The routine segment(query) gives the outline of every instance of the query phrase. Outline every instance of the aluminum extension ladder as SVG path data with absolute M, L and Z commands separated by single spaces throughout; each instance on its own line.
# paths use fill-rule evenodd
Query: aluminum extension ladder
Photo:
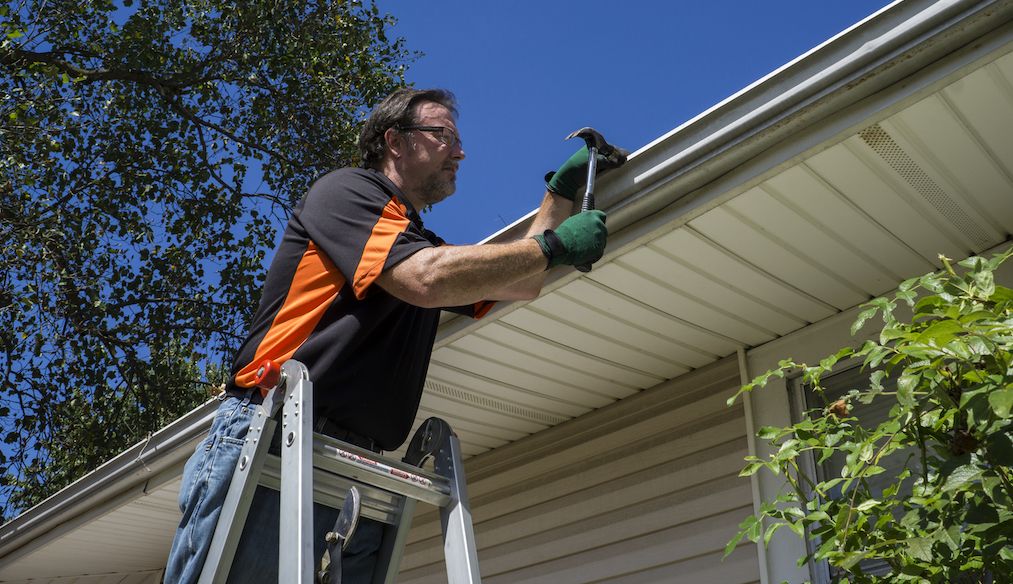
M 281 367 L 266 361 L 258 373 L 258 386 L 271 388 L 255 414 L 223 505 L 199 584 L 225 584 L 256 487 L 260 484 L 280 491 L 279 546 L 279 582 L 283 584 L 313 584 L 317 571 L 313 555 L 313 501 L 342 510 L 335 531 L 359 515 L 385 523 L 383 540 L 373 578 L 373 584 L 395 583 L 416 502 L 421 501 L 440 507 L 448 582 L 452 584 L 481 584 L 474 535 L 468 503 L 459 442 L 444 420 L 430 417 L 413 437 L 404 461 L 397 461 L 312 431 L 312 384 L 304 364 L 290 359 Z M 281 435 L 281 457 L 268 452 L 279 422 Z M 419 468 L 431 455 L 434 459 L 435 474 Z M 334 559 L 335 538 L 330 532 L 327 543 Z

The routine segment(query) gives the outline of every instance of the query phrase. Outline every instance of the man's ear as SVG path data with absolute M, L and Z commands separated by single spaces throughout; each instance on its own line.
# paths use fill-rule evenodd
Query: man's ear
M 403 156 L 407 147 L 407 143 L 403 133 L 393 128 L 388 128 L 384 134 L 384 140 L 387 151 L 393 160 Z

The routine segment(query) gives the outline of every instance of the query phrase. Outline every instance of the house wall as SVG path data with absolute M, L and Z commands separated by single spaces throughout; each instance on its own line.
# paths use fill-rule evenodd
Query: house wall
M 466 469 L 483 582 L 520 584 L 597 582 L 636 583 L 720 582 L 729 584 L 759 582 L 757 548 L 747 541 L 722 562 L 723 548 L 753 507 L 749 481 L 737 476 L 748 450 L 742 402 L 728 408 L 725 401 L 739 386 L 739 370 L 734 356 L 599 410 L 467 461 Z M 438 515 L 434 509 L 420 506 L 403 560 L 399 582 L 415 584 L 446 582 Z

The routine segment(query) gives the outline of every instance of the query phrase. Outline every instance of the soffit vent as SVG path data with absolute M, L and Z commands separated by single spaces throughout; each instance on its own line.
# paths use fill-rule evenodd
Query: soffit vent
M 467 391 L 443 383 L 426 380 L 425 385 L 427 390 L 441 395 L 447 398 L 499 413 L 508 415 L 547 425 L 557 425 L 569 419 L 569 418 L 517 405 Z
M 880 125 L 876 124 L 861 131 L 859 137 L 897 173 L 905 182 L 940 214 L 974 242 L 981 249 L 993 244 L 989 236 L 939 184 L 928 175 Z

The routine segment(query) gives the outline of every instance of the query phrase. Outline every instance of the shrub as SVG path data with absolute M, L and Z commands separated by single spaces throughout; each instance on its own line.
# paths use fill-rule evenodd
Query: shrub
M 763 386 L 772 378 L 799 375 L 815 394 L 824 397 L 825 407 L 808 410 L 799 422 L 787 427 L 761 427 L 757 436 L 772 443 L 774 453 L 765 460 L 750 456 L 740 476 L 749 476 L 763 469 L 785 478 L 785 488 L 774 501 L 764 501 L 757 515 L 746 519 L 726 549 L 726 556 L 744 537 L 767 544 L 774 533 L 783 528 L 815 542 L 799 565 L 811 559 L 828 561 L 840 582 L 1013 582 L 1013 444 L 1010 415 L 1013 399 L 1013 290 L 994 283 L 996 269 L 1013 254 L 1013 247 L 989 259 L 973 257 L 956 264 L 941 255 L 945 269 L 903 282 L 892 297 L 877 298 L 865 304 L 852 328 L 853 335 L 878 314 L 883 323 L 877 339 L 840 351 L 812 366 L 787 359 L 741 388 L 729 401 Z M 867 388 L 850 390 L 842 399 L 827 400 L 821 381 L 846 360 L 859 362 L 870 377 Z M 888 399 L 889 415 L 878 425 L 863 424 L 853 413 L 853 406 Z M 808 469 L 833 457 L 844 457 L 841 475 L 820 480 Z M 865 567 L 875 560 L 890 567 L 888 576 L 872 575 Z M 903 469 L 891 476 L 885 468 Z

